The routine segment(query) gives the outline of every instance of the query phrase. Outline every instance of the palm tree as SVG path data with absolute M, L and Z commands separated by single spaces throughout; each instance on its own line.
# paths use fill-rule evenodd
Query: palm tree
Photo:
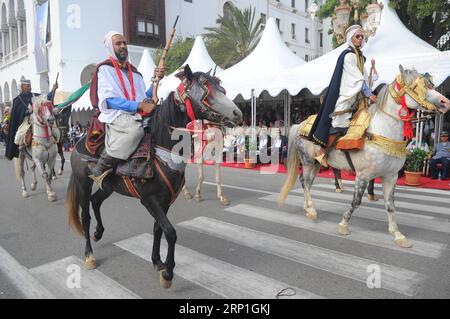
M 242 11 L 234 6 L 228 6 L 228 14 L 219 17 L 216 21 L 219 27 L 205 28 L 208 32 L 205 35 L 210 52 L 212 56 L 218 63 L 221 67 L 225 68 L 235 64 L 247 57 L 251 53 L 258 43 L 262 29 L 261 27 L 262 21 L 260 17 L 256 22 L 255 15 L 255 9 L 251 7 L 247 8 Z

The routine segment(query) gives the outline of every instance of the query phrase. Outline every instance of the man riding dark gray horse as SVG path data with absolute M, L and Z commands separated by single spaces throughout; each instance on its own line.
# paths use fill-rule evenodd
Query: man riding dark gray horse
M 90 203 L 93 208 L 97 222 L 96 231 L 93 238 L 96 242 L 102 238 L 104 230 L 100 213 L 100 206 L 114 191 L 126 196 L 137 198 L 155 219 L 152 259 L 153 264 L 160 273 L 160 280 L 162 287 L 167 288 L 171 286 L 175 264 L 174 248 L 177 237 L 175 229 L 167 217 L 167 212 L 184 184 L 184 172 L 186 164 L 178 152 L 172 152 L 173 147 L 182 143 L 184 138 L 172 133 L 178 128 L 185 128 L 188 123 L 197 119 L 204 119 L 217 123 L 234 126 L 242 121 L 242 113 L 234 103 L 226 97 L 225 92 L 217 78 L 202 72 L 192 73 L 188 65 L 179 75 L 182 84 L 158 107 L 146 100 L 145 90 L 127 95 L 133 103 L 115 102 L 122 105 L 127 104 L 124 108 L 133 106 L 135 111 L 139 109 L 151 114 L 151 118 L 145 115 L 141 125 L 143 140 L 133 144 L 111 145 L 112 141 L 107 139 L 105 147 L 117 150 L 122 154 L 132 154 L 132 160 L 124 159 L 114 174 L 114 169 L 104 177 L 102 185 L 107 185 L 92 195 L 93 180 L 89 177 L 96 169 L 99 154 L 105 154 L 93 142 L 101 142 L 101 126 L 93 121 L 98 120 L 98 115 L 94 116 L 89 135 L 78 142 L 71 158 L 72 173 L 68 187 L 66 203 L 69 217 L 69 224 L 85 237 L 86 242 L 85 251 L 86 262 L 88 269 L 94 269 L 96 264 L 91 244 L 90 231 Z M 149 168 L 153 173 L 139 178 L 127 176 L 122 168 L 137 167 Z M 168 249 L 166 261 L 162 263 L 160 255 L 160 245 L 163 232 L 168 243 Z M 132 86 L 124 70 L 120 70 L 125 89 L 133 93 Z M 103 110 L 113 118 L 118 114 L 108 107 L 108 101 L 104 100 Z M 94 80 L 91 85 L 91 98 L 94 106 L 97 85 Z M 120 54 L 126 54 L 126 45 L 120 37 L 116 37 L 121 47 Z M 125 63 L 130 79 L 135 77 L 131 66 Z M 128 115 L 125 120 L 136 126 L 135 120 Z M 118 69 L 109 66 L 112 77 Z M 81 221 L 78 213 L 81 207 Z M 142 77 L 136 72 L 136 78 Z M 99 91 L 102 83 L 98 83 Z M 190 151 L 190 136 L 188 146 Z M 133 173 L 137 170 L 127 170 Z M 110 119 L 112 124 L 115 119 Z M 106 155 L 102 155 L 104 161 Z

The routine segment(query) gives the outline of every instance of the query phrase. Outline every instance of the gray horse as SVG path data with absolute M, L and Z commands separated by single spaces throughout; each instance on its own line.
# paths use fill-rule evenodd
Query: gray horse
M 406 149 L 406 144 L 403 140 L 404 132 L 404 123 L 399 116 L 402 106 L 398 103 L 403 98 L 408 109 L 445 113 L 450 107 L 450 101 L 432 88 L 431 82 L 415 70 L 404 69 L 400 65 L 400 73 L 395 82 L 389 86 L 385 86 L 380 92 L 377 103 L 369 108 L 371 119 L 370 125 L 367 131 L 371 139 L 367 138 L 364 147 L 359 151 L 350 153 L 356 172 L 354 195 L 351 207 L 344 215 L 339 227 L 339 234 L 344 235 L 350 235 L 348 224 L 353 213 L 360 205 L 363 195 L 370 180 L 381 176 L 385 203 L 389 223 L 389 231 L 394 237 L 395 243 L 401 247 L 408 248 L 413 246 L 399 230 L 395 219 L 394 193 L 399 171 L 405 163 Z M 287 179 L 280 193 L 279 202 L 282 206 L 287 196 L 294 186 L 298 173 L 299 161 L 301 160 L 303 167 L 303 173 L 300 179 L 304 192 L 304 208 L 307 213 L 307 217 L 313 220 L 317 219 L 317 213 L 313 203 L 310 191 L 315 178 L 320 168 L 320 164 L 313 160 L 320 147 L 299 135 L 299 131 L 305 124 L 305 122 L 291 128 L 289 142 L 288 169 Z M 330 166 L 338 169 L 351 170 L 345 156 L 342 151 L 334 150 L 329 153 L 328 160 Z
M 31 186 L 32 191 L 36 190 L 37 183 L 36 179 L 35 170 L 37 166 L 47 184 L 47 191 L 48 199 L 51 203 L 57 200 L 56 195 L 51 186 L 52 178 L 52 172 L 54 168 L 58 151 L 56 144 L 60 137 L 60 131 L 55 125 L 55 117 L 53 111 L 53 106 L 51 102 L 47 101 L 45 97 L 41 96 L 33 99 L 33 112 L 30 116 L 32 127 L 32 142 L 31 147 L 24 147 L 24 141 L 20 142 L 22 144 L 19 148 L 19 157 L 15 163 L 16 175 L 22 186 L 22 197 L 27 198 L 29 195 L 26 188 L 25 181 L 25 176 L 24 165 L 27 159 L 33 162 L 31 168 L 33 179 Z

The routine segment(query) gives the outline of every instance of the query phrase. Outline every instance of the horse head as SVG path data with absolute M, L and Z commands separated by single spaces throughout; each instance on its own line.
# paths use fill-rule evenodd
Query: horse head
M 35 115 L 36 122 L 41 125 L 44 126 L 52 127 L 54 125 L 55 121 L 54 108 L 52 102 L 47 100 L 44 96 L 40 96 L 33 99 L 33 112 Z
M 407 108 L 425 111 L 425 112 L 440 113 L 445 114 L 450 108 L 450 100 L 435 90 L 431 78 L 428 74 L 420 74 L 416 69 L 406 69 L 399 65 L 400 73 L 397 77 L 395 82 L 391 86 L 391 93 L 399 98 L 405 95 Z
M 177 76 L 182 82 L 177 89 L 176 96 L 184 102 L 181 106 L 183 111 L 186 111 L 192 121 L 196 118 L 205 120 L 225 126 L 233 127 L 241 123 L 243 118 L 242 113 L 235 103 L 226 96 L 225 90 L 221 85 L 220 80 L 214 76 L 210 76 L 210 72 L 206 73 L 200 72 L 193 73 L 187 64 L 182 71 Z

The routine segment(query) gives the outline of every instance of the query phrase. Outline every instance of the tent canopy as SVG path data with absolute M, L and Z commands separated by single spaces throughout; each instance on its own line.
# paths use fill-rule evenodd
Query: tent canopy
M 392 82 L 399 73 L 399 65 L 401 64 L 406 68 L 414 68 L 422 73 L 429 72 L 433 77 L 433 81 L 437 86 L 443 83 L 450 74 L 450 51 L 441 52 L 416 36 L 403 25 L 394 9 L 390 8 L 387 0 L 382 0 L 384 6 L 379 27 L 375 36 L 371 38 L 362 50 L 367 59 L 366 68 L 370 71 L 371 60 L 375 58 L 379 79 L 374 85 Z M 313 94 L 317 95 L 327 88 L 339 55 L 348 46 L 344 44 L 325 55 L 306 64 L 277 76 L 271 83 L 273 94 L 287 89 L 291 95 L 296 95 L 304 88 L 309 89 Z
M 143 76 L 146 88 L 147 89 L 149 89 L 152 83 L 151 80 L 152 76 L 153 77 L 156 66 L 151 55 L 151 53 L 149 49 L 144 49 L 142 58 L 140 63 L 137 69 Z
M 213 61 L 208 52 L 204 42 L 201 36 L 197 36 L 192 49 L 187 59 L 180 67 L 188 64 L 193 72 L 207 72 L 214 69 L 216 67 L 216 63 Z M 179 72 L 176 71 L 162 79 L 158 92 L 159 98 L 167 98 L 167 96 L 177 88 L 180 83 L 179 79 L 174 76 Z M 218 67 L 216 73 L 218 76 L 223 70 Z
M 247 100 L 251 98 L 251 92 L 253 88 L 258 97 L 265 89 L 273 96 L 278 95 L 279 91 L 273 90 L 271 84 L 273 78 L 291 69 L 307 63 L 296 55 L 286 46 L 281 37 L 274 18 L 269 18 L 267 22 L 259 43 L 252 53 L 242 61 L 226 70 L 222 73 L 220 77 L 229 97 L 233 99 L 240 94 Z

